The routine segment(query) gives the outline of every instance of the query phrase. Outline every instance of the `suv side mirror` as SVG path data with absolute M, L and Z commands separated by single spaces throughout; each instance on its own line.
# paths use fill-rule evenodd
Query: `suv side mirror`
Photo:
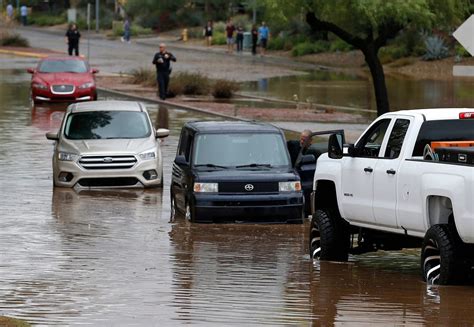
M 58 133 L 50 132 L 48 132 L 45 134 L 47 139 L 50 140 L 58 141 L 59 140 Z
M 187 166 L 188 164 L 187 160 L 186 160 L 185 156 L 181 155 L 177 155 L 179 156 L 176 156 L 174 163 L 178 165 L 179 166 Z
M 158 130 L 157 128 L 156 134 L 156 138 L 163 138 L 169 136 L 170 131 L 168 129 L 160 128 Z
M 99 70 L 94 68 L 95 69 L 91 69 L 91 73 L 94 74 L 100 73 L 99 72 Z
M 329 158 L 334 159 L 341 159 L 343 156 L 343 138 L 341 134 L 331 134 L 329 138 L 328 145 L 328 154 Z
M 27 72 L 31 74 L 34 74 L 35 73 L 35 69 L 33 68 L 27 68 Z

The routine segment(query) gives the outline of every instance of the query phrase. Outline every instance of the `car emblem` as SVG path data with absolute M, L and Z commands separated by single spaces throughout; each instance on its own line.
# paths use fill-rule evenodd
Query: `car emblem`
M 113 158 L 111 157 L 106 157 L 103 159 L 104 163 L 109 163 L 113 162 Z
M 245 190 L 248 191 L 252 191 L 254 189 L 254 185 L 250 184 L 246 184 L 244 187 Z
M 65 85 L 61 85 L 60 87 L 61 89 L 65 89 L 66 88 Z

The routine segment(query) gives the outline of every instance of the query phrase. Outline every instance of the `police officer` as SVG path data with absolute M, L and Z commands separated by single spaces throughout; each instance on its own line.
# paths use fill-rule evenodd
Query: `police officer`
M 74 49 L 75 55 L 75 56 L 79 56 L 79 40 L 81 36 L 81 35 L 77 28 L 77 25 L 73 23 L 74 24 L 71 24 L 65 35 L 66 37 L 66 42 L 68 45 L 68 53 L 71 57 Z
M 157 79 L 159 91 L 159 96 L 161 100 L 165 100 L 167 93 L 169 81 L 169 76 L 171 72 L 171 66 L 170 61 L 176 62 L 176 59 L 174 55 L 166 51 L 166 46 L 163 42 L 159 46 L 159 51 L 155 55 L 152 62 L 156 67 L 157 73 Z

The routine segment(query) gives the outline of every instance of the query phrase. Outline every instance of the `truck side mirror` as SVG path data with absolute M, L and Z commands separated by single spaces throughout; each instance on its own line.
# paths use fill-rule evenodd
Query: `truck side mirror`
M 188 163 L 184 155 L 179 155 L 177 156 L 176 157 L 174 163 L 178 165 L 179 166 L 187 166 L 188 164 Z
M 343 138 L 341 134 L 331 134 L 329 138 L 328 145 L 328 154 L 329 158 L 334 159 L 341 159 L 343 156 Z
M 350 157 L 356 157 L 357 155 L 357 151 L 354 144 L 350 144 L 348 147 L 348 153 Z

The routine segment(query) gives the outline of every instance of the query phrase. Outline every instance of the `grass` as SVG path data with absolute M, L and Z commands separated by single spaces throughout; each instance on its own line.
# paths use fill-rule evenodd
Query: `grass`
M 135 24 L 131 24 L 131 36 L 150 35 L 154 33 L 152 29 L 150 28 L 145 28 Z M 122 36 L 124 33 L 123 25 L 122 22 L 118 22 L 121 24 L 113 24 L 112 35 L 113 36 Z
M 34 13 L 28 17 L 28 23 L 33 25 L 42 26 L 51 26 L 63 24 L 67 22 L 67 18 L 66 13 L 57 14 L 57 15 L 38 13 Z
M 14 33 L 5 33 L 0 36 L 0 46 L 4 46 L 23 47 L 29 47 L 29 43 L 27 39 L 24 38 L 18 34 Z
M 239 84 L 234 81 L 224 80 L 216 80 L 214 83 L 212 91 L 212 95 L 216 98 L 221 99 L 228 99 L 233 97 L 234 93 L 238 91 L 239 89 Z
M 131 71 L 132 76 L 130 80 L 131 84 L 140 84 L 146 86 L 156 86 L 156 72 L 153 70 L 146 68 L 139 68 Z
M 0 316 L 0 326 L 9 327 L 29 327 L 31 326 L 28 322 L 19 319 L 2 316 Z

